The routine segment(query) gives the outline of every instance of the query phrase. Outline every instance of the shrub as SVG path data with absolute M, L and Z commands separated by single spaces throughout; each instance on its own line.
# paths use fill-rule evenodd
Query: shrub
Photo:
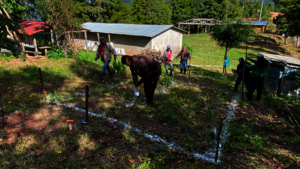
M 78 52 L 78 59 L 81 60 L 89 61 L 90 62 L 94 62 L 95 56 L 96 55 L 92 55 L 94 54 L 89 52 L 88 53 L 85 51 L 82 51 Z
M 118 77 L 119 73 L 121 76 L 121 74 L 125 74 L 126 72 L 126 66 L 124 65 L 119 61 L 120 62 L 116 61 L 113 61 L 111 65 L 112 65 L 112 69 L 113 73 L 117 75 Z
M 5 59 L 8 63 L 11 59 L 15 59 L 15 57 L 13 55 L 3 54 L 5 55 L 0 55 L 0 59 Z
M 19 59 L 24 62 L 26 60 L 26 56 L 22 51 L 19 56 Z
M 166 74 L 162 74 L 162 76 L 161 80 L 160 80 L 163 85 L 167 85 L 167 86 L 171 85 L 174 81 L 174 77 L 170 76 Z
M 51 48 L 51 50 L 47 52 L 47 57 L 49 58 L 56 59 L 65 58 L 66 56 L 67 55 L 63 52 L 63 48 L 61 47 L 55 46 Z

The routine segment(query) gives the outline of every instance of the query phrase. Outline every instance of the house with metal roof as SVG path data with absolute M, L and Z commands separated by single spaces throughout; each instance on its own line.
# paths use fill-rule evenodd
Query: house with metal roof
M 253 28 L 255 32 L 264 33 L 266 28 L 266 26 L 268 23 L 268 21 L 247 21 L 246 24 Z
M 300 59 L 285 56 L 272 54 L 264 53 L 263 54 L 265 59 L 269 61 L 270 63 L 267 67 L 266 72 L 264 86 L 265 91 L 270 94 L 276 95 L 283 94 L 293 95 L 298 97 L 300 92 L 300 85 L 296 83 L 296 77 L 297 73 L 300 69 Z
M 126 54 L 131 55 L 135 54 L 139 54 L 144 49 L 154 49 L 157 51 L 162 51 L 166 50 L 167 45 L 171 45 L 173 52 L 177 53 L 182 49 L 182 43 L 183 33 L 188 33 L 185 31 L 177 28 L 172 25 L 152 25 L 130 24 L 108 23 L 102 23 L 88 22 L 81 25 L 84 30 L 84 36 L 80 37 L 76 37 L 75 42 L 77 46 L 79 45 L 84 46 L 85 49 L 96 50 L 99 43 L 100 37 L 104 37 L 108 43 L 113 44 L 114 48 L 123 48 Z
M 39 50 L 45 51 L 45 56 L 48 48 L 49 49 L 52 44 L 54 41 L 52 33 L 52 29 L 50 25 L 46 24 L 45 22 L 39 21 L 26 20 L 18 23 L 24 30 L 27 33 L 25 34 L 20 30 L 17 31 L 22 34 L 23 34 L 22 40 L 20 40 L 20 43 L 22 47 L 22 51 L 25 53 L 31 53 L 38 56 L 38 55 L 42 53 L 43 52 L 39 52 Z M 37 40 L 39 41 L 37 44 Z

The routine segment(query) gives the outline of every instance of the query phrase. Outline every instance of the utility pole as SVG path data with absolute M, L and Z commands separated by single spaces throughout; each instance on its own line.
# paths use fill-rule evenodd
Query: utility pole
M 262 4 L 260 14 L 259 21 L 261 21 L 261 15 L 262 13 L 264 0 L 262 0 Z

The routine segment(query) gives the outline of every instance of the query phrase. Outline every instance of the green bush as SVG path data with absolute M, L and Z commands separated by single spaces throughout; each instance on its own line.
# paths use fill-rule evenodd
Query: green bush
M 11 59 L 15 59 L 15 57 L 13 55 L 3 54 L 5 55 L 0 55 L 0 59 L 5 59 L 8 63 Z
M 91 62 L 94 62 L 95 57 L 96 56 L 90 53 L 85 52 L 87 51 L 81 51 L 79 52 L 78 53 L 78 58 L 79 60 L 83 60 Z
M 47 53 L 47 57 L 50 58 L 55 59 L 66 58 L 66 54 L 63 52 L 63 48 L 61 47 L 55 46 L 51 48 Z
M 160 82 L 164 85 L 168 85 L 167 86 L 171 85 L 172 82 L 174 82 L 174 77 L 170 76 L 166 74 L 162 74 Z
M 18 58 L 22 61 L 24 62 L 26 60 L 26 56 L 22 51 Z
M 119 75 L 125 74 L 126 72 L 126 66 L 119 61 L 112 61 L 112 65 L 111 63 L 112 67 L 112 70 L 114 74 L 118 76 Z

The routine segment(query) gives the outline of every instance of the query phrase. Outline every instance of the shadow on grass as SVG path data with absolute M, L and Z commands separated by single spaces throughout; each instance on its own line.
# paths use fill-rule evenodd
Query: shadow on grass
M 26 66 L 21 68 L 8 70 L 2 69 L 0 75 L 1 80 L 0 84 L 2 88 L 3 98 L 4 99 L 3 103 L 5 112 L 10 112 L 18 110 L 31 111 L 31 109 L 39 108 L 43 104 L 39 101 L 43 99 L 43 95 L 38 67 L 36 66 Z M 42 69 L 42 73 L 44 85 L 46 92 L 52 93 L 63 86 L 65 81 L 68 77 L 61 75 L 57 70 L 50 68 L 46 67 Z
M 228 162 L 228 167 L 233 165 L 237 168 L 260 168 L 264 167 L 279 168 L 277 167 L 286 168 L 296 168 L 300 166 L 297 161 L 300 151 L 297 147 L 300 143 L 300 135 L 290 121 L 285 110 L 273 105 L 264 103 L 265 104 L 253 103 L 249 106 L 238 106 L 235 111 L 237 118 L 230 126 L 229 131 L 231 133 L 228 141 L 225 147 L 226 150 L 223 157 L 223 160 Z

